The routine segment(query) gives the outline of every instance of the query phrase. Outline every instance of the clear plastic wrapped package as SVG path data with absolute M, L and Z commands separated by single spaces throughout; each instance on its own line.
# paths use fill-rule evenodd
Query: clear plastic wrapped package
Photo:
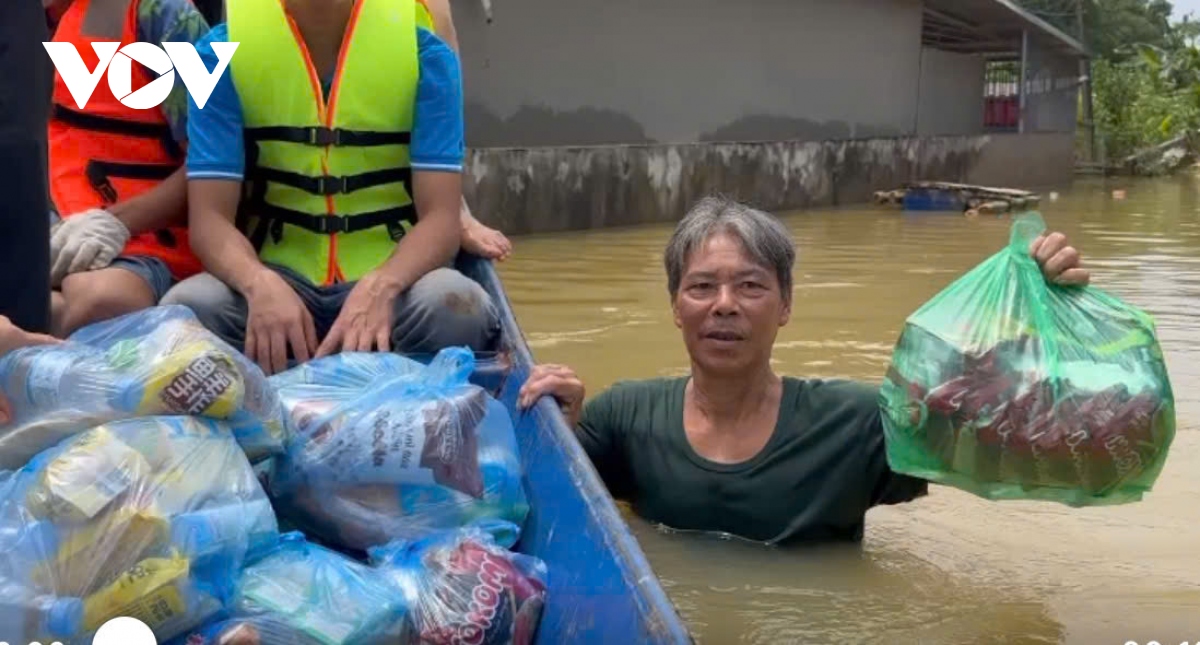
M 427 367 L 389 354 L 340 354 L 306 364 L 303 379 L 285 372 L 276 382 L 292 438 L 284 455 L 277 457 L 268 484 L 281 516 L 309 534 L 341 548 L 362 551 L 395 538 L 417 538 L 436 530 L 456 528 L 479 518 L 505 519 L 522 525 L 528 509 L 513 423 L 504 406 L 469 381 L 474 363 L 473 353 L 463 348 L 448 348 L 439 353 Z
M 880 392 L 889 463 L 894 470 L 956 487 L 990 499 L 1042 499 L 1077 506 L 1124 503 L 1138 500 L 1151 488 L 1163 466 L 1175 433 L 1174 397 L 1153 323 L 1149 315 L 1093 287 L 1063 287 L 1047 283 L 1028 248 L 1045 227 L 1040 217 L 1030 214 L 1015 221 L 1009 246 L 942 291 L 908 319 Z
M 275 514 L 243 451 L 219 421 L 195 417 L 161 416 L 117 421 L 83 432 L 42 453 L 20 470 L 5 472 L 0 483 L 0 589 L 0 612 L 12 620 L 0 620 L 0 641 L 90 643 L 94 631 L 112 618 L 130 615 L 149 625 L 161 642 L 198 625 L 227 607 L 247 552 L 274 541 L 278 534 Z
M 158 306 L 80 329 L 63 344 L 20 348 L 0 357 L 0 388 L 14 410 L 11 422 L 0 426 L 0 469 L 19 469 L 34 455 L 55 445 L 60 440 L 99 424 L 121 419 L 158 415 L 195 415 L 224 420 L 253 462 L 283 451 L 285 429 L 277 396 L 260 368 L 203 327 L 189 309 L 181 306 Z
M 193 630 L 178 642 L 188 645 L 393 645 L 400 642 L 406 605 L 403 595 L 378 571 L 338 553 L 309 542 L 298 532 L 290 532 L 281 536 L 277 543 L 253 553 L 238 582 L 236 596 L 228 612 L 206 625 Z
M 540 559 L 506 550 L 499 544 L 515 542 L 519 529 L 511 523 L 500 521 L 482 521 L 461 529 L 436 533 L 416 541 L 395 541 L 369 551 L 372 565 L 385 574 L 390 582 L 403 591 L 408 603 L 404 633 L 409 643 L 473 643 L 481 645 L 529 645 L 533 642 L 547 597 L 547 567 Z

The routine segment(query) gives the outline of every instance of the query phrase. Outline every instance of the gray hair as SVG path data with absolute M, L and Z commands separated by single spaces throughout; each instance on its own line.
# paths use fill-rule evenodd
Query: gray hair
M 668 289 L 672 299 L 677 295 L 688 259 L 695 249 L 704 244 L 712 235 L 723 232 L 737 237 L 754 262 L 775 272 L 785 302 L 791 302 L 792 286 L 792 274 L 796 253 L 794 244 L 788 231 L 774 216 L 724 197 L 707 197 L 697 203 L 678 224 L 665 249 L 664 263 L 668 278 Z

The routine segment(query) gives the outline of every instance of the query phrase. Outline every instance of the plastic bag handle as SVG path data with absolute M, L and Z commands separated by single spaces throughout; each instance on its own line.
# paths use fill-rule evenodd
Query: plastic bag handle
M 1012 259 L 1018 264 L 1017 278 L 1021 283 L 1021 288 L 1030 294 L 1030 312 L 1034 320 L 1034 328 L 1038 330 L 1038 338 L 1045 352 L 1045 361 L 1051 375 L 1057 373 L 1059 362 L 1059 345 L 1063 340 L 1047 333 L 1055 328 L 1054 322 L 1048 317 L 1044 303 L 1054 285 L 1047 283 L 1040 266 L 1030 252 L 1031 243 L 1047 230 L 1043 217 L 1037 212 L 1027 212 L 1016 218 L 1011 227 L 1008 251 Z M 1053 390 L 1057 398 L 1057 384 Z

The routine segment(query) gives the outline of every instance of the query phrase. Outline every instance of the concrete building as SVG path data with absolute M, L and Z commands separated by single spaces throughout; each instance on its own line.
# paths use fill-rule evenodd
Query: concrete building
M 1037 188 L 1071 180 L 1080 62 L 1085 50 L 1077 40 L 1018 8 L 1011 0 L 742 0 L 452 0 L 465 78 L 468 158 L 467 195 L 478 214 L 513 234 L 675 220 L 700 196 L 719 191 L 772 210 L 870 200 L 871 192 L 919 178 Z

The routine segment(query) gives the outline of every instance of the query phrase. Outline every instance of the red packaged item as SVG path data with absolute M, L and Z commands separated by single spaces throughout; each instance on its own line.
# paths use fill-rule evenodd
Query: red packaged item
M 879 394 L 889 465 L 894 471 L 963 489 L 989 499 L 1041 499 L 1078 506 L 1124 503 L 1140 500 L 1159 476 L 1175 433 L 1174 396 L 1150 316 L 1092 287 L 1065 287 L 1048 283 L 1028 250 L 1032 240 L 1045 229 L 1039 217 L 1018 218 L 1008 246 L 938 294 L 907 319 Z
M 508 551 L 496 544 L 495 533 L 513 534 L 518 528 L 509 522 L 492 521 L 479 523 L 459 530 L 442 532 L 418 541 L 408 543 L 397 541 L 369 551 L 372 563 L 404 593 L 409 609 L 406 619 L 406 642 L 423 645 L 529 645 L 533 641 L 547 596 L 545 564 L 538 558 Z

